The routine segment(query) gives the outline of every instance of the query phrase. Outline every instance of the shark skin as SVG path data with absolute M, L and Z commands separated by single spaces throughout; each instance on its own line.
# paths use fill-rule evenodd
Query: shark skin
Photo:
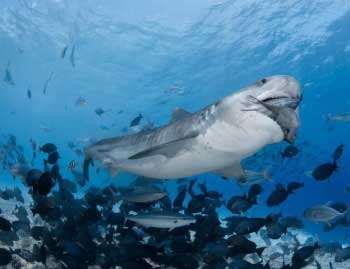
M 170 123 L 164 126 L 135 134 L 104 139 L 93 144 L 85 149 L 84 174 L 87 179 L 89 166 L 94 160 L 98 161 L 114 175 L 123 171 L 146 177 L 161 179 L 173 179 L 187 177 L 203 173 L 212 172 L 227 178 L 235 177 L 239 180 L 245 181 L 244 170 L 240 164 L 242 160 L 253 155 L 267 145 L 280 142 L 284 140 L 293 143 L 300 125 L 299 110 L 299 105 L 302 99 L 300 83 L 292 77 L 284 75 L 278 75 L 259 80 L 248 86 L 192 114 L 182 109 L 176 109 Z

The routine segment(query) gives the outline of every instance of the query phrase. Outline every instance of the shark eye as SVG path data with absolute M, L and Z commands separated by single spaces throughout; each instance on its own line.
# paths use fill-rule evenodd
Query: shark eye
M 267 81 L 264 77 L 261 81 L 262 84 L 265 84 Z

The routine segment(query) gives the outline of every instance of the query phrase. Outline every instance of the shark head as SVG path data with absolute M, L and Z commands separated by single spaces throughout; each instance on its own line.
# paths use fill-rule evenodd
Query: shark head
M 293 143 L 296 137 L 297 131 L 300 126 L 299 105 L 302 99 L 301 88 L 299 82 L 292 77 L 284 75 L 275 76 L 264 78 L 247 87 L 244 92 L 245 97 L 243 103 L 242 111 L 256 111 L 270 118 L 276 122 L 282 130 L 284 135 L 284 139 L 289 143 Z

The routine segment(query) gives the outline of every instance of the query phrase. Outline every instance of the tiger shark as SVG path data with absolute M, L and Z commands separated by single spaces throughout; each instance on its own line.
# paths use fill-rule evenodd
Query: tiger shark
M 218 174 L 225 178 L 235 178 L 244 182 L 246 177 L 240 161 L 253 155 L 268 144 L 278 143 L 284 140 L 290 143 L 294 142 L 300 124 L 299 111 L 299 105 L 302 99 L 301 87 L 298 81 L 291 76 L 283 75 L 276 75 L 259 80 L 244 88 L 196 112 L 192 113 L 179 108 L 175 110 L 170 121 L 167 125 L 134 134 L 104 139 L 89 146 L 85 149 L 85 157 L 83 169 L 85 177 L 89 179 L 88 168 L 97 159 L 104 167 L 108 168 L 113 176 L 122 171 L 128 172 L 145 177 L 160 179 L 173 179 L 182 178 L 209 172 Z

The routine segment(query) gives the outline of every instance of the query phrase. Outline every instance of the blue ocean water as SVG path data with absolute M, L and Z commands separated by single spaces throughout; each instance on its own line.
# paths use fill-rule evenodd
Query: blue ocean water
M 284 142 L 264 148 L 251 163 L 248 169 L 260 171 L 270 166 L 274 183 L 286 183 L 295 180 L 304 182 L 305 187 L 299 190 L 278 207 L 268 210 L 264 204 L 267 196 L 273 190 L 274 184 L 266 184 L 258 205 L 249 211 L 248 216 L 263 216 L 270 211 L 301 217 L 304 210 L 313 205 L 336 201 L 350 203 L 350 194 L 344 190 L 350 182 L 350 122 L 326 121 L 326 115 L 350 112 L 350 4 L 348 0 L 286 1 L 267 2 L 254 0 L 244 1 L 193 0 L 189 1 L 133 1 L 3 0 L 0 9 L 0 110 L 1 120 L 0 135 L 11 134 L 16 136 L 18 144 L 23 146 L 28 159 L 32 154 L 29 139 L 34 139 L 41 145 L 51 141 L 58 146 L 62 157 L 59 161 L 64 175 L 70 178 L 70 171 L 65 168 L 72 159 L 81 165 L 83 159 L 66 145 L 73 141 L 81 148 L 98 139 L 136 132 L 128 127 L 131 120 L 141 112 L 144 117 L 141 124 L 159 126 L 168 122 L 175 107 L 180 107 L 190 111 L 195 111 L 263 77 L 279 74 L 287 74 L 299 80 L 303 88 L 303 99 L 300 110 L 302 123 L 295 144 L 301 153 L 291 160 L 281 160 L 278 155 L 288 145 Z M 344 153 L 338 164 L 339 168 L 328 181 L 318 182 L 306 175 L 319 164 L 330 161 L 334 150 L 341 143 L 345 144 Z M 225 181 L 214 175 L 207 174 L 198 176 L 209 188 L 223 192 L 226 199 L 242 191 L 234 181 Z M 324 240 L 349 241 L 349 228 L 340 227 L 328 233 L 322 231 L 323 225 L 306 222 L 306 230 Z M 106 172 L 94 174 L 88 186 L 81 189 L 81 193 L 90 186 L 103 186 L 116 182 L 126 185 L 135 176 L 126 174 L 113 178 Z M 20 180 L 14 180 L 5 169 L 1 174 L 1 187 L 17 185 L 26 190 Z M 175 197 L 175 182 L 168 181 L 167 185 L 172 197 Z M 100 107 L 110 111 L 98 117 L 94 110 Z M 6 82 L 6 69 L 10 72 L 14 83 Z M 35 160 L 35 166 L 42 166 L 43 155 Z M 87 101 L 85 105 L 76 105 L 79 97 Z M 29 88 L 31 92 L 31 99 L 26 95 Z M 61 57 L 66 47 L 66 56 Z

